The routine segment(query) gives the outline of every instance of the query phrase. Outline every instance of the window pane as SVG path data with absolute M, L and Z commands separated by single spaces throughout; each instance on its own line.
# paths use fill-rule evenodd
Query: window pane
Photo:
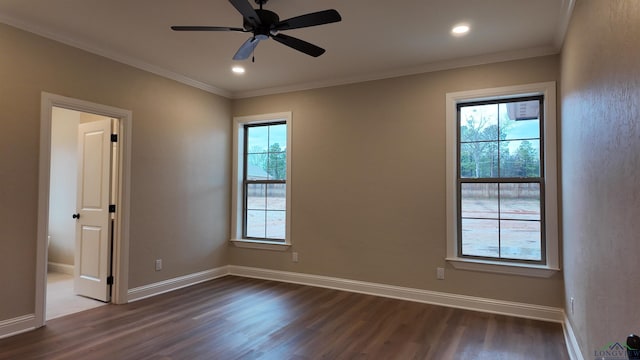
M 278 125 L 273 125 L 269 126 L 269 150 L 273 146 L 277 144 L 282 150 L 286 149 L 287 140 L 286 139 L 287 134 L 286 129 L 286 124 L 280 124 Z
M 494 177 L 498 177 L 498 141 L 494 142 L 483 142 L 467 143 L 461 144 L 460 169 L 460 174 L 462 178 L 473 178 Z
M 286 210 L 286 184 L 267 184 L 267 189 L 266 210 Z
M 268 154 L 264 153 L 258 154 L 247 154 L 247 174 L 246 178 L 249 180 L 266 180 L 270 177 L 266 170 L 268 165 Z
M 460 142 L 490 141 L 499 139 L 498 128 L 498 104 L 487 104 L 489 105 L 465 106 L 460 108 Z
M 540 109 L 540 104 L 539 100 L 526 100 L 528 101 L 510 102 L 505 104 L 501 104 L 502 107 L 506 109 L 507 117 L 515 121 L 520 121 L 535 120 L 539 119 Z
M 254 127 L 246 127 L 248 133 L 247 138 L 247 147 L 248 153 L 263 153 L 268 151 L 269 145 L 269 131 L 268 126 L 258 126 Z
M 460 167 L 459 169 L 461 178 L 470 178 L 475 177 L 476 173 L 476 168 L 475 163 L 473 159 L 473 155 L 472 148 L 463 144 L 460 150 Z
M 286 152 L 270 152 L 268 155 L 268 163 L 267 172 L 271 180 L 286 180 Z M 276 150 L 277 146 L 274 146 L 272 148 Z
M 265 227 L 266 219 L 266 211 L 262 210 L 247 210 L 246 223 L 246 237 L 264 238 L 266 234 L 266 225 Z
M 267 211 L 266 218 L 266 237 L 274 239 L 285 239 L 286 219 L 286 211 Z
M 266 188 L 265 184 L 248 184 L 246 189 L 247 193 L 247 210 L 262 210 L 266 209 L 267 203 L 267 197 Z
M 523 220 L 541 220 L 541 214 L 540 189 L 540 183 L 502 183 L 500 186 L 500 219 Z
M 501 250 L 501 257 L 506 258 L 524 260 L 542 260 L 541 241 L 541 225 L 540 221 L 524 221 L 502 220 L 500 223 Z
M 540 138 L 540 126 L 538 100 L 531 101 L 500 104 L 500 130 L 503 140 L 536 139 Z M 534 117 L 524 117 L 528 115 Z M 517 107 L 519 109 L 512 110 Z M 515 117 L 520 115 L 520 118 Z M 535 104 L 534 106 L 529 104 Z
M 462 218 L 462 254 L 465 255 L 495 257 L 499 257 L 499 235 L 498 220 L 489 220 L 467 219 Z
M 463 183 L 461 186 L 461 213 L 463 218 L 477 218 L 498 219 L 498 184 L 480 183 Z
M 500 177 L 540 177 L 540 140 L 523 140 L 521 141 L 509 141 L 501 142 L 500 153 Z

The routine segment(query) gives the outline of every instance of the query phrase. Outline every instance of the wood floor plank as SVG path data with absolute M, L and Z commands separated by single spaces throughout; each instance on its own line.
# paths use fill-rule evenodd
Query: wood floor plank
M 0 340 L 0 359 L 199 359 L 428 359 L 524 359 L 569 359 L 560 324 L 482 313 L 327 289 L 255 279 L 229 276 L 125 305 L 108 305 L 49 321 L 45 327 L 9 338 Z

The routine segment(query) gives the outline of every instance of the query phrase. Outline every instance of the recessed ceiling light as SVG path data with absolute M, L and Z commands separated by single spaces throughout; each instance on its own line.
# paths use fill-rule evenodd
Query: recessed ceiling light
M 241 74 L 245 73 L 245 69 L 241 66 L 234 66 L 232 69 L 233 72 L 237 74 Z
M 454 26 L 451 31 L 451 33 L 455 36 L 460 36 L 468 33 L 470 29 L 469 25 L 464 24 L 461 24 Z

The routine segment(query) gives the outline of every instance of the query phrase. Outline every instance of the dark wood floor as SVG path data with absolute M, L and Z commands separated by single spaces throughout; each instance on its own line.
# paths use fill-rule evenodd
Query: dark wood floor
M 327 289 L 260 280 L 228 276 L 223 278 L 125 305 L 109 305 L 49 321 L 45 327 L 0 341 L 0 359 L 265 359 L 509 359 L 568 359 L 560 324 L 550 323 L 468 311 Z

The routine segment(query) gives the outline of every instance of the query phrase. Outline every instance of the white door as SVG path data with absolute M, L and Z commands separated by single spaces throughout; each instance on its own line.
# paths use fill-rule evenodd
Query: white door
M 76 294 L 82 295 L 106 302 L 110 301 L 110 287 L 108 280 L 111 274 L 111 217 L 109 211 L 111 155 L 111 119 L 79 124 L 78 135 L 78 156 L 77 213 L 72 215 L 76 220 L 75 262 L 74 273 L 74 290 Z

